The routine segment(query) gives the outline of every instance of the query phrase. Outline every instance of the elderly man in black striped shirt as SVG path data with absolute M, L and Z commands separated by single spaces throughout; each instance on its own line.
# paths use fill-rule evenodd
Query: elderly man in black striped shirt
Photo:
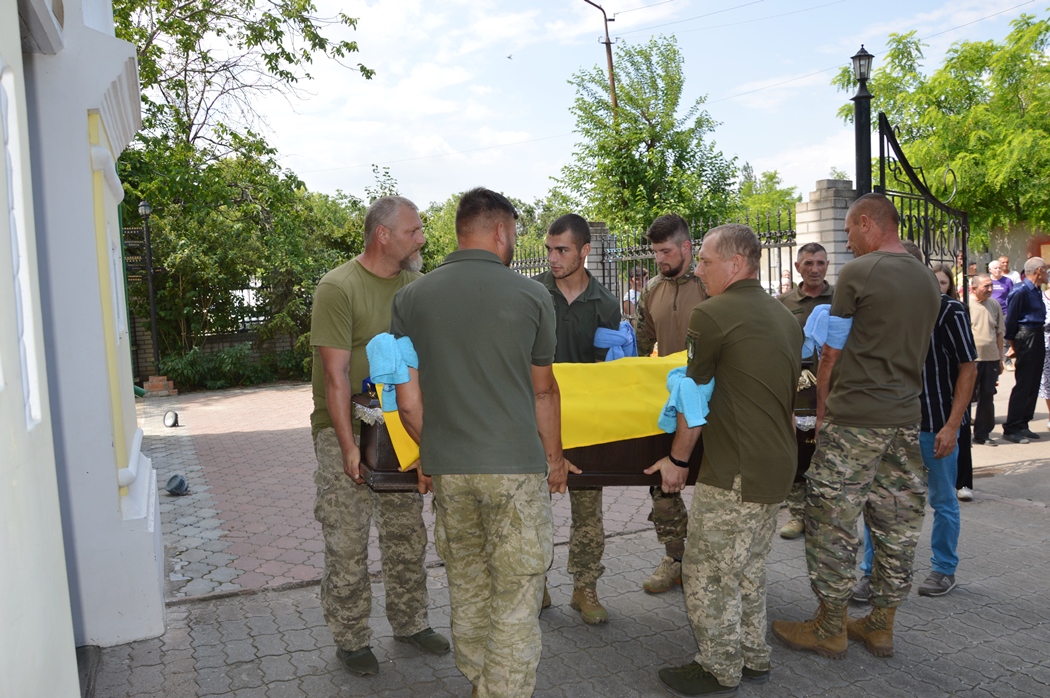
M 941 304 L 922 374 L 920 448 L 928 479 L 928 502 L 935 512 L 931 537 L 931 573 L 917 590 L 921 596 L 944 596 L 956 587 L 955 573 L 958 562 L 957 546 L 960 530 L 960 510 L 955 488 L 959 455 L 958 436 L 975 385 L 977 351 L 965 307 L 958 301 L 950 266 L 938 264 L 932 267 L 941 288 Z M 872 565 L 872 548 L 869 534 L 865 527 L 865 555 L 861 567 L 864 577 L 854 588 L 853 600 L 866 602 L 871 595 L 869 577 Z M 922 255 L 914 243 L 905 240 L 904 247 L 922 262 Z

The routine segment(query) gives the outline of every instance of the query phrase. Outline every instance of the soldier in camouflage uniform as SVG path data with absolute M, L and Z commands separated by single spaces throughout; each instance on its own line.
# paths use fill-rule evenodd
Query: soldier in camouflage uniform
M 792 482 L 797 466 L 797 448 L 792 419 L 803 341 L 802 329 L 785 307 L 765 292 L 758 280 L 761 248 L 758 238 L 746 225 L 724 225 L 710 230 L 703 241 L 698 268 L 711 298 L 693 309 L 686 344 L 689 358 L 686 378 L 702 385 L 715 381 L 706 425 L 691 427 L 681 413 L 670 454 L 644 472 L 661 472 L 663 491 L 680 492 L 688 475 L 688 459 L 703 429 L 703 459 L 694 492 L 683 569 L 686 606 L 699 650 L 690 664 L 659 670 L 660 680 L 675 694 L 690 696 L 732 692 L 742 679 L 757 683 L 769 680 L 771 647 L 766 643 L 765 564 L 775 530 L 776 514 Z
M 819 305 L 830 304 L 833 296 L 833 286 L 824 280 L 829 266 L 825 247 L 817 243 L 809 243 L 800 247 L 797 253 L 796 269 L 802 277 L 802 281 L 791 290 L 778 296 L 778 300 L 788 308 L 804 328 L 813 310 Z M 795 539 L 804 532 L 805 480 L 796 475 L 796 479 L 786 499 L 790 515 L 789 521 L 780 529 L 780 536 L 786 539 Z M 799 463 L 800 471 L 809 464 Z M 816 370 L 815 356 L 812 370 Z
M 615 297 L 591 275 L 584 265 L 590 250 L 590 229 L 586 220 L 579 215 L 567 214 L 553 221 L 545 239 L 550 270 L 535 277 L 550 292 L 554 305 L 557 327 L 556 363 L 591 363 L 604 360 L 607 350 L 595 348 L 594 342 L 597 328 L 617 329 L 620 321 L 620 305 Z M 591 624 L 605 622 L 609 615 L 597 597 L 596 584 L 605 569 L 601 561 L 605 546 L 602 505 L 602 489 L 573 487 L 569 489 L 571 509 L 568 568 L 574 579 L 574 590 L 570 604 L 573 609 L 579 611 L 584 622 Z M 550 606 L 550 597 L 545 586 L 543 607 Z
M 686 335 L 692 310 L 696 305 L 707 298 L 703 282 L 694 272 L 692 247 L 688 224 L 679 215 L 671 214 L 658 217 L 645 233 L 654 252 L 659 273 L 643 288 L 634 322 L 640 356 L 649 356 L 655 348 L 659 356 L 667 356 L 685 350 Z M 688 515 L 680 493 L 668 493 L 654 487 L 650 491 L 653 502 L 649 519 L 654 525 L 659 543 L 665 545 L 665 556 L 656 570 L 642 584 L 648 593 L 662 593 L 681 581 L 681 566 L 688 526 Z
M 371 634 L 368 624 L 371 607 L 371 591 L 367 566 L 369 532 L 373 515 L 377 525 L 383 564 L 387 616 L 397 639 L 438 655 L 449 651 L 448 641 L 429 627 L 427 616 L 428 599 L 424 561 L 427 536 L 422 517 L 422 496 L 418 493 L 376 493 L 366 486 L 360 474 L 359 421 L 351 416 L 351 395 L 369 374 L 365 345 L 377 334 L 389 328 L 391 303 L 395 292 L 421 275 L 419 250 L 425 240 L 415 204 L 401 197 L 384 197 L 373 203 L 365 217 L 365 252 L 323 276 L 316 289 L 312 311 L 313 381 L 314 410 L 310 418 L 317 460 L 315 517 L 321 522 L 325 548 L 325 566 L 321 587 L 321 605 L 338 648 L 337 656 L 349 672 L 359 675 L 375 674 L 379 665 L 369 646 Z
M 409 382 L 396 387 L 399 413 L 408 433 L 420 444 L 422 469 L 433 479 L 436 546 L 446 565 L 456 663 L 481 698 L 526 698 L 533 693 L 541 650 L 539 615 L 545 573 L 553 557 L 553 529 L 550 492 L 564 492 L 570 465 L 561 450 L 560 395 L 552 367 L 556 342 L 555 314 L 550 293 L 540 284 L 507 268 L 513 257 L 517 212 L 504 196 L 480 187 L 463 194 L 456 211 L 457 250 L 425 277 L 401 290 L 393 300 L 391 334 L 411 339 L 419 358 L 419 370 L 411 370 Z
M 903 249 L 898 234 L 899 217 L 892 203 L 882 194 L 867 194 L 857 199 L 847 213 L 845 228 L 855 258 L 841 269 L 831 309 L 832 318 L 852 318 L 852 327 L 842 349 L 824 345 L 818 373 L 818 445 L 808 474 L 806 536 L 808 575 L 820 605 L 815 619 L 803 622 L 774 621 L 773 632 L 786 646 L 837 659 L 845 658 L 849 638 L 860 639 L 875 656 L 891 656 L 895 612 L 910 590 L 915 548 L 924 517 L 926 482 L 919 445 L 921 374 L 940 304 L 940 288 L 932 272 Z M 852 591 L 858 546 L 857 519 L 862 512 L 872 534 L 875 552 L 871 581 L 873 613 L 861 619 L 849 620 L 846 609 Z

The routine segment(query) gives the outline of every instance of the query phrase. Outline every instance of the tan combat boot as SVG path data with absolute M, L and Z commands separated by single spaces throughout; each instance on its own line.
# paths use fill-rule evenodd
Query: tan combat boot
M 849 618 L 845 604 L 841 609 L 832 607 L 821 600 L 816 617 L 811 620 L 802 622 L 774 621 L 772 627 L 774 635 L 792 650 L 812 651 L 823 657 L 840 660 L 845 658 L 848 647 L 846 624 Z
M 595 588 L 581 587 L 575 587 L 570 603 L 570 607 L 574 610 L 581 612 L 582 620 L 588 624 L 596 624 L 608 621 L 608 612 L 602 605 L 598 599 Z
M 893 627 L 896 608 L 873 607 L 870 614 L 862 618 L 848 620 L 847 625 L 848 638 L 862 641 L 869 652 L 876 657 L 892 657 L 894 652 L 893 645 Z
M 682 584 L 681 573 L 682 575 L 682 567 L 681 562 L 675 561 L 671 556 L 665 556 L 655 571 L 647 579 L 643 581 L 643 587 L 646 592 L 653 593 L 662 593 L 667 591 L 675 584 Z

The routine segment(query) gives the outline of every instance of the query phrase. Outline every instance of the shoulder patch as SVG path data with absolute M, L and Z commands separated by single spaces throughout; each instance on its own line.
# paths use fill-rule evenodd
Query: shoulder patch
M 688 362 L 692 362 L 695 354 L 695 346 L 696 338 L 694 334 L 690 332 L 687 334 L 686 341 L 687 358 Z

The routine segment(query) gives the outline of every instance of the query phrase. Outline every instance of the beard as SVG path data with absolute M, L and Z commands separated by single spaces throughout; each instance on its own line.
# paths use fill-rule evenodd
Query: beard
M 515 250 L 515 246 L 513 242 L 504 247 L 500 254 L 500 259 L 505 266 L 510 267 L 511 264 L 514 258 Z
M 421 271 L 423 264 L 423 260 L 419 251 L 418 250 L 401 260 L 400 264 L 400 268 L 406 271 L 417 272 Z
M 683 260 L 676 266 L 667 265 L 667 270 L 665 271 L 661 267 L 660 273 L 667 278 L 675 278 L 680 274 L 682 270 L 685 265 L 685 261 Z
M 568 277 L 575 273 L 579 269 L 582 264 L 582 258 L 577 258 L 574 264 L 569 265 L 567 264 L 561 271 L 557 272 L 551 271 L 555 279 L 563 279 Z

